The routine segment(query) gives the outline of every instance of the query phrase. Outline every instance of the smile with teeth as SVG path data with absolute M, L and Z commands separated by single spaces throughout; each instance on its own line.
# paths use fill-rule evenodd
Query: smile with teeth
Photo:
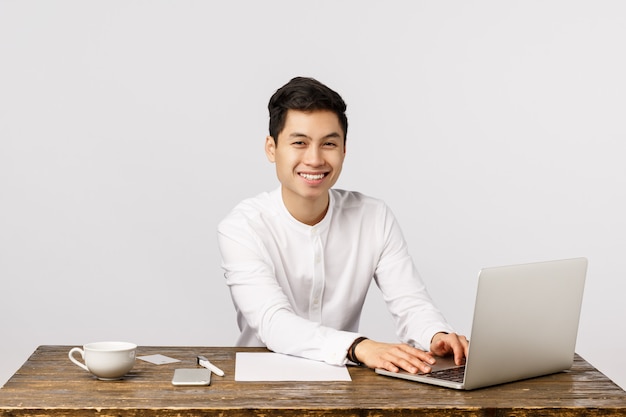
M 311 181 L 320 180 L 325 177 L 326 174 L 323 173 L 317 174 L 299 173 L 300 176 L 307 180 Z

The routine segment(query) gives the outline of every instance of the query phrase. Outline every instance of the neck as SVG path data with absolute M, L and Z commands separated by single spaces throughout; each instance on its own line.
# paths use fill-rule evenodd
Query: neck
M 283 187 L 282 192 L 282 198 L 286 208 L 295 219 L 302 223 L 312 226 L 320 222 L 325 216 L 328 210 L 329 202 L 329 196 L 327 192 L 323 197 L 310 200 L 301 198 L 295 199 L 289 198 Z

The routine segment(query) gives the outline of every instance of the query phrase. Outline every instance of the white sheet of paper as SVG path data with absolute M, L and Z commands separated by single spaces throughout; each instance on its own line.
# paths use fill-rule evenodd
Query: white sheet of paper
M 180 360 L 165 356 L 166 355 L 158 354 L 152 354 L 154 355 L 139 356 L 136 358 L 150 363 L 152 363 L 158 365 L 180 362 Z
M 269 352 L 236 352 L 235 381 L 352 381 L 346 366 L 334 366 L 321 362 L 292 356 Z

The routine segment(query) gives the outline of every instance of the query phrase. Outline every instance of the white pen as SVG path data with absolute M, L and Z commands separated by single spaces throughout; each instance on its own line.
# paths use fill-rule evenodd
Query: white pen
M 197 364 L 206 368 L 210 370 L 214 373 L 219 376 L 224 376 L 224 371 L 212 364 L 206 357 L 202 356 L 197 356 Z

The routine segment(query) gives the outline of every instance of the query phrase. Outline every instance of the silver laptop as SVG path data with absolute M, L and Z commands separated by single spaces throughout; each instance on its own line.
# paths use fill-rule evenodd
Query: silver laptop
M 481 269 L 479 276 L 469 350 L 465 366 L 456 366 L 451 358 L 439 358 L 430 374 L 413 374 L 401 371 L 396 373 L 376 368 L 378 374 L 438 385 L 450 388 L 469 390 L 559 372 L 570 368 L 573 362 L 587 266 L 587 258 L 570 259 Z

